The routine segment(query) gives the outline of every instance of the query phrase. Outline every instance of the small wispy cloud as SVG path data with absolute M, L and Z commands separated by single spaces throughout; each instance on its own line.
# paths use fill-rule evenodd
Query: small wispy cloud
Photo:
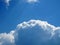
M 39 2 L 39 0 L 24 0 L 28 3 L 35 3 Z
M 3 1 L 6 3 L 6 7 L 7 5 L 8 7 L 11 0 L 7 0 Z
M 40 37 L 41 39 L 40 39 L 40 43 L 41 41 L 47 41 L 47 40 L 51 40 L 52 38 L 55 38 L 54 36 L 56 36 L 57 33 L 59 38 L 60 38 L 60 27 L 56 27 L 56 26 L 52 25 L 45 21 L 41 21 L 41 20 L 30 20 L 31 21 L 23 22 L 17 25 L 16 29 L 10 32 L 10 33 L 2 33 L 0 34 L 0 45 L 18 45 L 16 44 L 16 38 L 18 38 L 19 42 L 21 42 L 21 40 L 19 40 L 19 39 L 21 39 L 21 38 L 19 38 L 20 35 L 20 37 L 23 36 L 22 38 L 24 38 L 25 39 L 26 37 L 24 38 L 24 35 L 26 36 L 27 35 L 27 39 L 30 39 L 30 37 L 28 35 L 30 35 L 32 39 L 32 36 L 30 34 L 32 34 L 33 35 L 33 33 L 30 32 L 36 31 L 34 32 L 36 35 L 34 35 L 34 39 L 35 37 Z M 36 32 L 38 29 L 39 33 L 38 32 Z M 37 36 L 37 34 L 40 34 Z M 41 32 L 41 30 L 43 31 Z M 24 35 L 21 35 L 24 34 Z M 28 31 L 28 30 L 30 30 Z M 22 31 L 24 31 L 22 32 Z M 27 32 L 29 32 L 27 33 Z M 21 34 L 21 33 L 23 33 Z M 36 38 L 36 39 L 38 39 Z M 19 44 L 20 45 L 20 43 Z M 28 33 L 29 33 L 29 34 Z M 18 42 L 18 41 L 17 41 Z M 25 41 L 26 42 L 26 41 Z M 23 42 L 22 42 L 23 43 Z

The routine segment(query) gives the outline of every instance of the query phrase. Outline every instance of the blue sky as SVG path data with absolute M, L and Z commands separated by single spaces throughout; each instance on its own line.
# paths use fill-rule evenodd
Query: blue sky
M 32 19 L 38 19 L 47 21 L 52 24 L 56 26 L 60 26 L 60 0 L 41 0 L 39 1 L 41 2 L 32 4 L 25 2 L 24 2 L 21 0 L 11 0 L 10 3 L 10 4 L 7 10 L 6 5 L 4 2 L 0 1 L 0 29 L 1 31 L 0 32 L 6 32 L 4 31 L 8 32 L 16 27 L 17 24 L 24 21 Z
M 14 44 L 19 45 L 60 45 L 60 0 L 0 0 L 0 45 L 16 45 Z M 16 39 L 17 37 L 17 41 Z

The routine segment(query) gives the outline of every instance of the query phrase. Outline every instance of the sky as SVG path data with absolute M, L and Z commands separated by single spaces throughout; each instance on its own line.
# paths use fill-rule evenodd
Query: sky
M 5 38 L 7 37 L 7 38 L 9 38 L 10 36 L 13 36 L 11 37 L 11 40 L 14 40 L 13 42 L 14 44 L 10 44 L 11 42 L 8 42 L 10 45 L 15 45 L 14 41 L 16 40 L 14 39 L 15 37 L 14 36 L 17 36 L 15 35 L 16 34 L 16 31 L 15 30 L 22 30 L 20 28 L 16 29 L 17 28 L 17 25 L 21 24 L 21 23 L 30 21 L 30 20 L 34 20 L 37 21 L 37 20 L 41 20 L 43 22 L 44 21 L 45 22 L 46 21 L 49 24 L 50 24 L 49 26 L 47 26 L 47 30 L 50 30 L 51 27 L 54 29 L 51 29 L 51 30 L 55 29 L 55 30 L 60 30 L 60 0 L 0 0 L 0 34 L 1 36 L 0 37 L 3 37 L 3 40 L 6 40 L 4 39 L 4 34 L 6 37 Z M 35 30 L 36 27 L 35 26 L 33 26 L 34 28 L 30 30 Z M 8 45 L 8 44 L 5 44 L 5 42 L 1 44 L 0 45 L 4 45 L 4 44 L 6 45 Z M 16 45 L 18 45 L 20 41 L 21 40 L 17 41 L 17 44 Z M 43 29 L 42 30 L 44 30 L 46 28 L 43 26 Z M 20 34 L 20 32 L 17 31 L 18 34 Z M 1 40 L 0 43 L 4 41 Z M 25 45 L 25 43 L 20 45 Z M 49 43 L 49 44 L 46 45 L 49 45 L 50 44 L 50 45 L 53 45 Z M 43 24 L 43 23 L 41 23 L 42 24 L 45 25 L 45 23 Z M 7 41 L 9 41 L 10 39 L 8 39 Z M 31 44 L 31 45 L 35 45 L 35 44 Z M 24 27 L 24 24 L 23 24 L 23 27 Z M 50 25 L 53 25 L 53 26 L 50 26 Z M 30 27 L 27 30 L 30 29 Z M 41 45 L 44 45 L 44 44 L 41 44 Z M 43 40 L 42 42 L 45 41 Z M 23 28 L 23 30 L 25 29 Z M 59 31 L 57 31 L 58 33 Z M 24 41 L 22 40 L 22 42 Z M 28 45 L 27 43 L 26 45 Z M 28 24 L 31 25 L 31 24 Z M 39 27 L 39 26 L 36 26 Z M 14 35 L 13 35 L 14 32 Z M 26 28 L 26 26 L 25 27 Z M 12 31 L 12 30 L 14 30 Z M 41 34 L 41 35 L 43 35 Z M 32 38 L 34 38 L 32 37 Z M 55 40 L 53 39 L 53 40 Z M 33 23 L 34 24 L 34 23 Z M 26 24 L 25 25 L 26 25 Z M 41 26 L 41 25 L 40 26 Z M 28 26 L 27 26 L 28 27 Z M 21 27 L 22 28 L 22 27 Z M 40 27 L 41 28 L 41 27 Z M 54 28 L 53 27 L 54 27 Z M 39 29 L 40 30 L 40 29 Z M 52 31 L 53 32 L 53 31 Z M 1 34 L 2 33 L 2 34 Z M 56 34 L 57 35 L 57 34 Z M 3 36 L 2 36 L 3 35 Z M 56 36 L 55 36 L 56 37 Z M 0 38 L 1 39 L 1 38 Z M 28 41 L 27 41 L 28 42 Z M 52 42 L 51 43 L 52 43 Z M 54 42 L 55 43 L 55 42 Z M 38 43 L 39 44 L 39 43 Z M 58 44 L 58 43 L 57 43 Z

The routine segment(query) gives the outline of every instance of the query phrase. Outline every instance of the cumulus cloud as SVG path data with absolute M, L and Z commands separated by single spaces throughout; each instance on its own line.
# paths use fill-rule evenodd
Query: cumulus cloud
M 0 45 L 15 45 L 15 42 L 14 31 L 9 32 L 11 33 L 1 33 L 0 36 Z
M 0 34 L 0 45 L 9 45 L 10 44 L 10 45 L 29 45 L 30 44 L 30 45 L 38 45 L 41 44 L 42 45 L 44 42 L 46 45 L 49 45 L 47 43 L 49 41 L 50 44 L 53 41 L 54 44 L 55 40 L 57 41 L 60 38 L 60 27 L 57 27 L 48 23 L 48 22 L 45 21 L 41 21 L 41 20 L 30 20 L 31 21 L 23 22 L 17 25 L 16 29 L 13 31 L 10 32 L 10 33 L 2 33 Z M 18 40 L 15 39 L 18 38 Z M 59 43 L 57 42 L 56 44 Z M 28 43 L 30 43 L 28 44 Z M 54 41 L 53 40 L 54 40 Z M 7 43 L 6 43 L 7 42 Z M 34 44 L 33 44 L 34 43 Z

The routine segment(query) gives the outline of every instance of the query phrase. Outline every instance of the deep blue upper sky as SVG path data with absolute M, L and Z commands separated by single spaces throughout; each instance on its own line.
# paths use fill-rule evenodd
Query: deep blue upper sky
M 13 0 L 10 2 L 10 6 L 7 8 L 9 9 L 7 9 L 5 4 L 0 0 L 0 33 L 3 32 L 9 32 L 11 30 L 16 28 L 16 25 L 24 21 L 27 21 L 31 19 L 38 19 L 47 21 L 47 22 L 56 26 L 60 26 L 60 0 L 40 0 L 40 3 L 31 4 L 24 2 L 21 0 Z

